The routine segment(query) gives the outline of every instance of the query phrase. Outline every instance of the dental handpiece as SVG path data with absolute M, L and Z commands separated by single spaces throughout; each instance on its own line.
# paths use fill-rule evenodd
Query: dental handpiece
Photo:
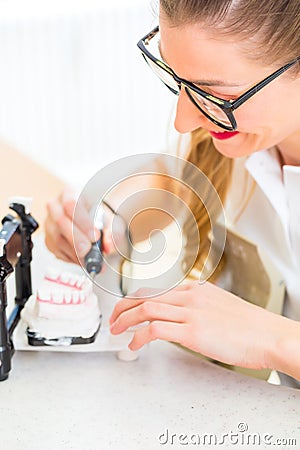
M 87 254 L 84 259 L 85 266 L 88 273 L 95 279 L 96 275 L 100 273 L 102 269 L 103 261 L 103 257 L 102 253 L 103 249 L 103 239 L 104 217 L 104 213 L 103 208 L 99 208 L 97 212 L 97 216 L 95 220 L 96 226 L 100 232 L 100 237 L 97 241 L 92 243 L 91 248 Z
M 102 267 L 103 263 L 102 248 L 103 236 L 103 232 L 104 231 L 100 230 L 100 237 L 98 241 L 93 243 L 90 250 L 85 257 L 85 265 L 87 272 L 92 276 L 93 280 L 97 274 L 101 272 Z

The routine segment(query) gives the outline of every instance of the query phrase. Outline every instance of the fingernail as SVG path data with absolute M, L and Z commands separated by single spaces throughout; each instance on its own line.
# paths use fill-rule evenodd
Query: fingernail
M 110 326 L 110 330 L 112 334 L 116 333 L 115 326 L 115 322 Z
M 109 238 L 105 238 L 103 245 L 103 249 L 105 253 L 110 254 L 114 249 L 113 243 L 111 239 Z
M 88 237 L 90 241 L 91 242 L 95 242 L 99 239 L 97 239 L 97 235 L 96 230 L 92 230 L 88 232 Z
M 80 242 L 77 246 L 77 250 L 80 256 L 85 256 L 87 254 L 91 247 L 91 244 L 86 242 Z

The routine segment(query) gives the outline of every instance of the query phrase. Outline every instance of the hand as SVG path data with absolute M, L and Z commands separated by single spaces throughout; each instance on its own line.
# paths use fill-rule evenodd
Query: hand
M 195 351 L 225 363 L 258 369 L 270 367 L 269 356 L 274 349 L 276 332 L 280 324 L 281 317 L 240 299 L 234 295 L 207 282 L 203 284 L 195 282 L 175 288 L 165 294 L 149 298 L 149 290 L 139 290 L 134 297 L 127 297 L 117 303 L 110 320 L 112 334 L 119 334 L 131 327 L 149 320 L 148 324 L 134 332 L 134 336 L 129 346 L 131 350 L 137 350 L 145 344 L 156 339 L 161 339 L 176 342 Z
M 91 243 L 97 241 L 100 236 L 100 231 L 94 228 L 92 220 L 89 215 L 88 208 L 83 202 L 77 207 L 79 212 L 76 216 L 80 218 L 80 222 L 73 222 L 73 215 L 76 204 L 76 197 L 74 192 L 70 188 L 66 188 L 57 199 L 48 202 L 47 207 L 48 213 L 45 224 L 45 241 L 48 248 L 59 258 L 69 262 L 78 263 L 83 260 L 85 256 L 91 248 Z M 109 250 L 109 244 L 108 239 L 104 239 L 104 251 Z M 76 252 L 74 247 L 73 234 L 76 245 Z

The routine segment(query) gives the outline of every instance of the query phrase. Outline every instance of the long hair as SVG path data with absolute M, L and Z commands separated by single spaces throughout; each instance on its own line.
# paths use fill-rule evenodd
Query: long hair
M 160 0 L 160 6 L 172 25 L 176 27 L 188 24 L 200 23 L 207 32 L 219 33 L 220 35 L 238 37 L 240 47 L 245 50 L 247 58 L 260 60 L 267 64 L 276 64 L 281 65 L 292 60 L 300 55 L 300 0 Z

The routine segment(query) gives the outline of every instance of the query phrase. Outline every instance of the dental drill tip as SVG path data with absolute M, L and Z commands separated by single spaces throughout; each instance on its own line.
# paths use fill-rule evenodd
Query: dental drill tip
M 84 259 L 84 263 L 87 271 L 90 274 L 95 273 L 95 275 L 101 272 L 103 262 L 102 247 L 102 242 L 103 234 L 101 230 L 101 236 L 98 242 L 92 243 L 90 251 L 87 254 Z

